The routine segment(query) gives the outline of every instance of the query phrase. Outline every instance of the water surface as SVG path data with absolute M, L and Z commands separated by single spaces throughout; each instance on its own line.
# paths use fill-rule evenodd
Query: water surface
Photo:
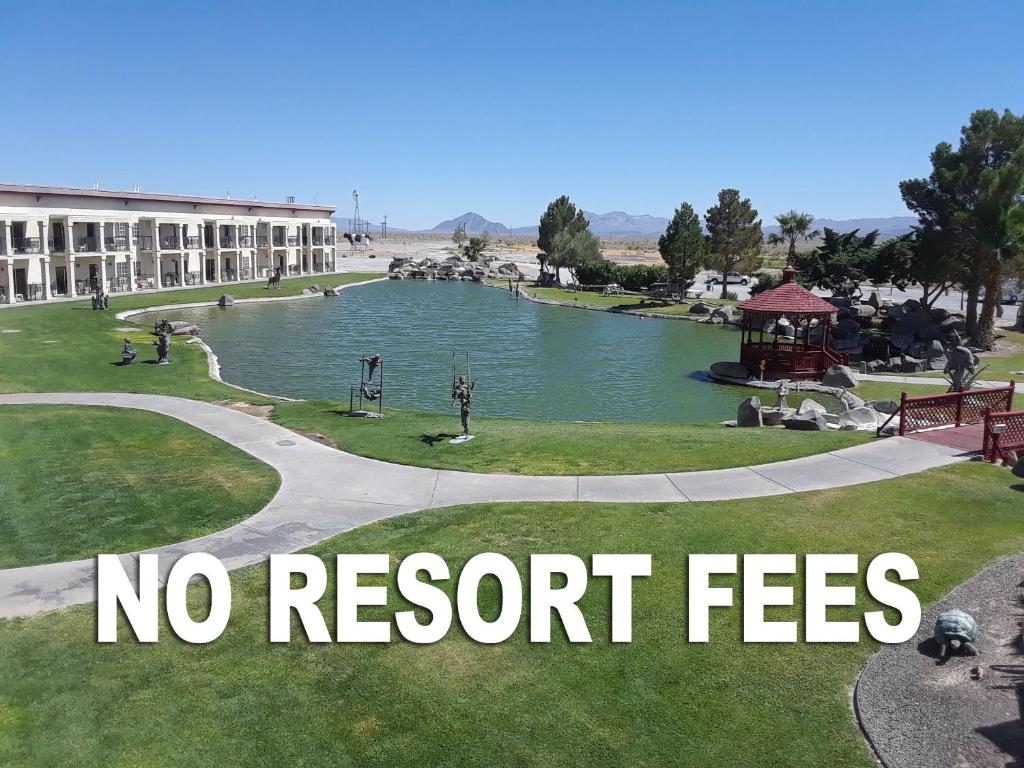
M 697 377 L 715 361 L 738 358 L 739 333 L 727 328 L 538 304 L 480 284 L 455 282 L 387 281 L 346 290 L 337 298 L 179 310 L 166 316 L 196 322 L 219 358 L 224 379 L 258 391 L 306 399 L 348 400 L 350 385 L 359 385 L 359 357 L 379 352 L 385 360 L 385 405 L 457 413 L 451 407 L 452 351 L 457 353 L 459 374 L 463 372 L 467 350 L 477 384 L 474 414 L 561 420 L 643 422 L 711 422 L 733 417 L 741 394 L 733 387 L 711 384 Z

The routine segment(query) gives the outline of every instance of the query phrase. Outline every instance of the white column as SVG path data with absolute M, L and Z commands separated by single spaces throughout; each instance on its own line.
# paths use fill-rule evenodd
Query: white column
M 101 254 L 106 254 L 105 239 L 105 222 L 96 222 L 96 230 L 98 234 L 97 239 L 96 250 Z M 106 259 L 101 259 L 102 264 Z
M 76 271 L 75 258 L 74 254 L 69 252 L 67 259 L 66 275 L 67 285 L 67 296 L 72 297 L 77 297 L 76 276 Z
M 50 259 L 48 255 L 44 255 L 41 260 L 43 293 L 43 297 L 47 300 L 51 298 L 50 287 Z
M 134 266 L 136 258 L 135 252 L 131 251 L 126 255 L 126 260 L 128 275 L 128 292 L 135 292 L 135 285 Z
M 12 222 L 8 220 L 4 222 L 3 227 L 4 231 L 3 236 L 4 243 L 5 249 L 4 247 L 3 255 L 9 256 L 13 254 L 13 239 L 12 232 L 13 234 Z
M 99 272 L 100 282 L 100 288 L 101 292 L 106 292 L 108 286 L 107 277 L 107 261 L 105 252 L 100 255 L 99 264 L 100 268 Z
M 162 272 L 160 250 L 160 221 L 154 218 L 153 223 L 153 252 L 154 285 L 157 289 L 162 287 Z
M 2 261 L 3 270 L 1 274 L 3 275 L 6 302 L 10 304 L 14 304 L 13 277 L 13 260 L 6 256 Z M 8 231 L 10 229 L 8 224 Z

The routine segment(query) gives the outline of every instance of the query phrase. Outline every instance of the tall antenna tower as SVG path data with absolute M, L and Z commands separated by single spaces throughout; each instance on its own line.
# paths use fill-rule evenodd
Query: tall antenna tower
M 361 233 L 361 225 L 359 205 L 359 197 L 358 192 L 355 188 L 352 192 L 352 196 L 354 203 L 354 209 L 352 225 L 353 233 Z

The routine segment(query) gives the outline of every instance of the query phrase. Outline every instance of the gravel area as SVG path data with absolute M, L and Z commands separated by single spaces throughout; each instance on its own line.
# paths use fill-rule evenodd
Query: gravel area
M 1024 611 L 1024 552 L 992 564 L 924 612 L 919 632 L 913 640 L 895 646 L 885 646 L 868 661 L 855 690 L 855 708 L 860 724 L 882 764 L 888 768 L 1000 767 L 1024 765 L 1024 725 L 1021 720 L 1024 697 L 1024 654 L 1020 645 L 1021 621 Z M 932 635 L 938 613 L 956 607 L 971 614 L 979 623 L 979 656 L 953 656 L 941 664 Z M 972 671 L 980 671 L 980 680 Z

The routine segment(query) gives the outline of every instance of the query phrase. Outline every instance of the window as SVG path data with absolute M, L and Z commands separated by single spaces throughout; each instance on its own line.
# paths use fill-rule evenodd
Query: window
M 118 261 L 115 265 L 116 273 L 117 278 L 122 280 L 128 278 L 128 266 L 127 262 L 122 261 Z

